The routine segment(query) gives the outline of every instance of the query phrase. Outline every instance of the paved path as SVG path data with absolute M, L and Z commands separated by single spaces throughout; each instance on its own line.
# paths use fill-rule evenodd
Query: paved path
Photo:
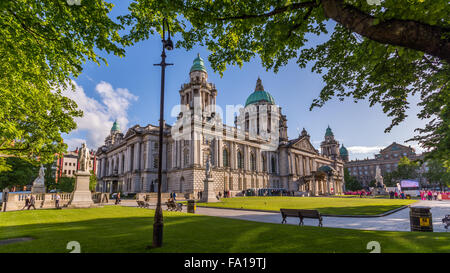
M 390 215 L 384 217 L 362 218 L 334 217 L 323 217 L 323 227 L 329 227 L 368 230 L 406 231 L 410 231 L 409 208 L 406 208 Z M 280 223 L 282 218 L 280 213 L 273 212 L 265 212 L 242 210 L 222 209 L 197 207 L 196 214 L 253 221 L 259 222 L 276 223 Z M 450 214 L 450 201 L 418 201 L 411 206 L 426 206 L 431 207 L 433 222 L 433 226 L 434 232 L 447 232 L 441 220 L 445 215 Z M 310 226 L 318 226 L 318 220 L 310 219 L 305 219 L 303 224 Z M 287 218 L 287 223 L 298 225 L 299 220 L 295 218 Z M 133 202 L 125 202 L 121 205 L 128 206 L 136 206 L 136 201 Z M 186 211 L 186 206 L 183 206 L 183 211 Z M 165 204 L 163 208 L 165 211 Z

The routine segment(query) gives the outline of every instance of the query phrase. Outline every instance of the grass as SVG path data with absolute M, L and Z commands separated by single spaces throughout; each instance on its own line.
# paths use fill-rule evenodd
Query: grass
M 19 237 L 34 237 L 32 241 L 23 242 L 0 246 L 0 252 L 71 252 L 66 249 L 68 241 L 78 241 L 81 246 L 81 252 L 163 252 L 210 253 L 237 252 L 324 253 L 345 252 L 369 253 L 366 247 L 369 241 L 378 241 L 381 245 L 381 252 L 450 252 L 450 233 L 389 232 L 383 231 L 369 231 L 329 228 L 263 223 L 175 212 L 164 211 L 164 243 L 162 248 L 146 250 L 152 239 L 153 210 L 129 207 L 106 206 L 102 208 L 87 209 L 23 211 L 0 213 L 0 240 Z
M 198 203 L 198 206 L 232 208 L 240 208 L 252 210 L 261 210 L 278 211 L 282 208 L 301 209 L 316 209 L 322 214 L 345 215 L 376 215 L 416 202 L 416 200 L 389 199 L 373 198 L 343 198 L 321 197 L 235 197 L 233 198 L 223 198 L 221 202 L 213 203 Z

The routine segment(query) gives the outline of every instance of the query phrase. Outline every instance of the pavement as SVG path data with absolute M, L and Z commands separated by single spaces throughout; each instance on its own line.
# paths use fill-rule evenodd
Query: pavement
M 409 207 L 386 216 L 369 218 L 339 217 L 323 217 L 323 227 L 369 230 L 400 231 L 410 231 Z M 269 223 L 276 223 L 280 224 L 282 219 L 280 212 L 265 212 L 245 210 L 224 209 L 197 207 L 196 214 L 219 217 Z M 450 213 L 450 201 L 418 201 L 410 206 L 426 206 L 431 208 L 433 223 L 433 228 L 434 232 L 447 232 L 441 219 Z M 311 226 L 318 226 L 318 220 L 312 219 L 304 219 L 304 225 Z M 121 203 L 122 206 L 137 206 L 136 201 L 132 200 L 127 200 Z M 300 219 L 296 218 L 287 218 L 287 224 L 298 225 Z M 150 208 L 155 208 L 156 204 L 151 204 Z M 186 206 L 183 206 L 183 212 L 186 212 Z M 167 206 L 163 205 L 164 211 Z

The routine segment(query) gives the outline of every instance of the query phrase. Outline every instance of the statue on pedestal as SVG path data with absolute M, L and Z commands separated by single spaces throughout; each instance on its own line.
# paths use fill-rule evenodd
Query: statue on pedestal
M 85 143 L 83 143 L 78 155 L 79 169 L 80 172 L 89 172 L 89 170 L 90 158 L 89 149 L 87 148 Z
M 89 188 L 90 176 L 89 168 L 90 162 L 90 158 L 89 149 L 87 148 L 85 143 L 83 143 L 78 155 L 79 168 L 75 174 L 75 187 L 68 205 L 69 208 L 87 208 L 96 206 L 93 201 L 91 192 Z
M 45 170 L 42 164 L 41 164 L 38 177 L 33 181 L 32 190 L 33 193 L 44 193 L 46 192 L 45 185 L 45 180 L 44 176 L 45 174 Z
M 375 178 L 376 182 L 376 188 L 373 190 L 376 190 L 378 194 L 387 194 L 386 187 L 383 182 L 383 178 L 381 174 L 381 170 L 377 164 L 376 170 L 376 174 Z

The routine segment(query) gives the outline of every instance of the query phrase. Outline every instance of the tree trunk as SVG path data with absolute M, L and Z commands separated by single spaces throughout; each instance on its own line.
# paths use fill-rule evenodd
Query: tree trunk
M 410 20 L 406 20 L 392 19 L 380 22 L 376 24 L 375 17 L 365 13 L 350 5 L 346 5 L 342 0 L 322 0 L 325 15 L 352 31 L 370 39 L 381 43 L 404 47 L 421 51 L 428 54 L 439 58 L 445 60 L 450 63 L 450 39 L 442 39 L 444 32 L 450 31 L 437 26 L 433 26 L 426 24 Z

